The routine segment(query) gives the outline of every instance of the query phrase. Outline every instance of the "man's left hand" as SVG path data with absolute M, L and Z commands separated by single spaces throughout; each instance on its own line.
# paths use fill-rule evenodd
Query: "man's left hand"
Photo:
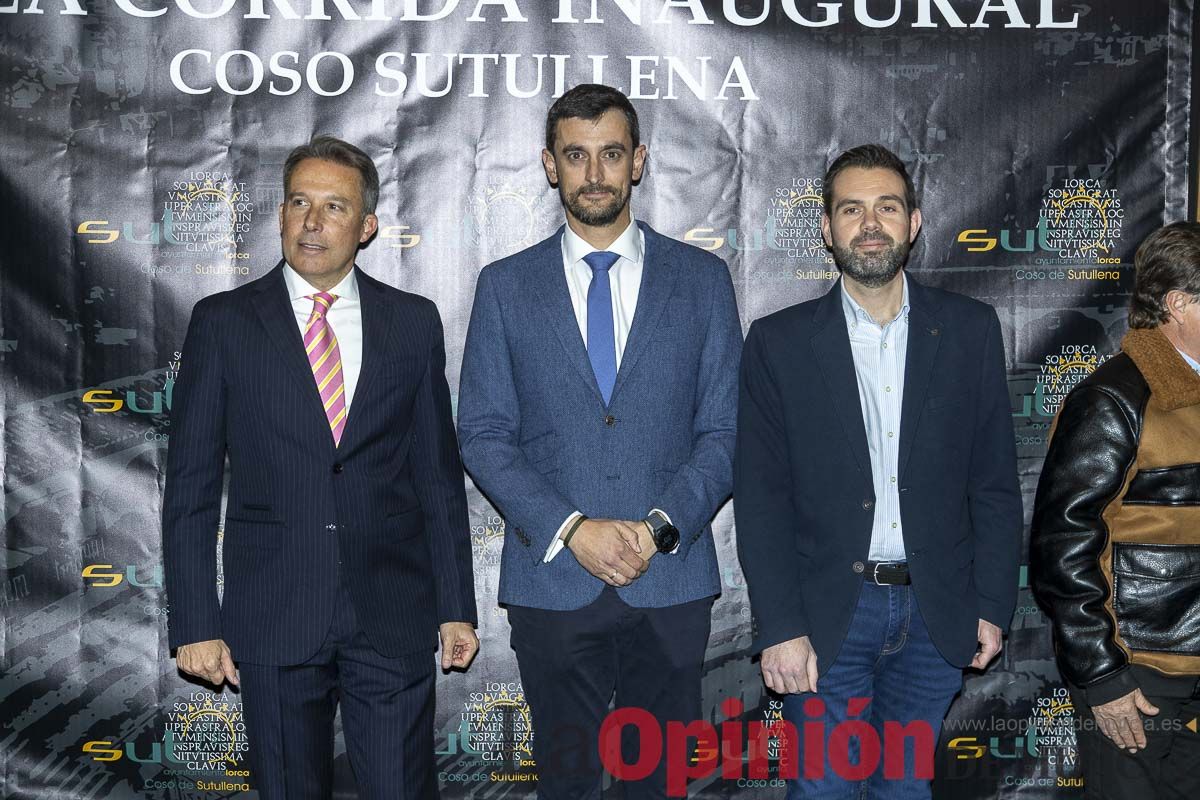
M 479 641 L 472 625 L 466 622 L 447 622 L 441 624 L 439 628 L 442 654 L 441 661 L 441 669 L 446 670 L 452 667 L 465 670 L 469 665 L 479 650 Z
M 970 664 L 970 668 L 983 670 L 1001 650 L 1002 644 L 1002 634 L 999 627 L 983 619 L 979 619 L 977 636 L 979 645 L 978 651 Z

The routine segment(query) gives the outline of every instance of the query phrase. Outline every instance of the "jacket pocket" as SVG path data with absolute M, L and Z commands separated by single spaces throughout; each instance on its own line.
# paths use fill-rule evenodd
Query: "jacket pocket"
M 520 449 L 525 456 L 529 464 L 540 474 L 546 475 L 559 469 L 560 457 L 559 439 L 556 432 L 548 431 L 528 440 L 520 445 Z
M 227 553 L 230 548 L 277 548 L 282 545 L 286 530 L 283 522 L 279 520 L 261 519 L 251 519 L 227 516 L 224 522 L 224 547 Z
M 424 531 L 424 518 L 422 514 L 422 510 L 419 506 L 390 514 L 385 518 L 385 537 L 392 542 L 397 542 L 416 537 Z
M 1116 543 L 1113 547 L 1113 576 L 1114 590 L 1113 605 L 1121 636 L 1130 648 L 1137 650 L 1200 656 L 1200 545 L 1149 545 Z

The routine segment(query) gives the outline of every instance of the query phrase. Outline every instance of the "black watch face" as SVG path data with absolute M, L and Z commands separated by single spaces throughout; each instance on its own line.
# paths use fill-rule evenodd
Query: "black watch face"
M 671 525 L 666 525 L 659 529 L 655 537 L 656 546 L 659 552 L 667 553 L 675 549 L 679 542 L 680 537 L 678 529 Z

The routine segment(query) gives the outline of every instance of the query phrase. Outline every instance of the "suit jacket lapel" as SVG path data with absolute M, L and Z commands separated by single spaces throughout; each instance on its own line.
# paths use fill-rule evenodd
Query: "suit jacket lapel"
M 902 401 L 898 469 L 898 475 L 902 480 L 911 450 L 913 435 L 921 414 L 943 332 L 942 325 L 934 315 L 937 310 L 937 306 L 925 288 L 910 278 L 908 279 L 910 309 L 908 339 L 906 353 L 904 394 Z
M 850 450 L 860 471 L 868 485 L 872 485 L 872 472 L 867 439 L 852 352 L 841 304 L 841 283 L 835 283 L 834 287 L 824 296 L 816 312 L 814 322 L 817 330 L 811 340 L 816 359 L 829 390 L 829 399 L 841 422 Z
M 556 233 L 537 246 L 533 253 L 529 272 L 533 291 L 539 299 L 537 306 L 544 315 L 563 348 L 566 359 L 592 389 L 598 400 L 602 403 L 602 399 L 571 302 L 562 260 L 561 241 L 564 227 L 560 227 Z
M 354 401 L 349 410 L 346 426 L 343 432 L 339 450 L 346 449 L 358 428 L 355 421 L 363 416 L 364 412 L 355 410 L 365 408 L 363 401 L 369 402 L 369 392 L 387 349 L 387 340 L 389 328 L 383 290 L 374 279 L 368 276 L 358 266 L 354 267 L 359 296 L 362 334 L 362 362 L 354 394 Z
M 323 407 L 304 348 L 303 342 L 283 276 L 283 262 L 281 261 L 262 284 L 254 308 L 269 337 L 281 354 L 281 360 L 287 371 L 295 380 L 303 398 L 302 404 L 317 415 L 327 431 L 328 426 Z
M 669 242 L 646 225 L 639 223 L 645 237 L 642 277 L 634 316 L 612 395 L 615 398 L 658 328 L 660 317 L 673 290 L 679 269 L 677 264 L 670 256 Z

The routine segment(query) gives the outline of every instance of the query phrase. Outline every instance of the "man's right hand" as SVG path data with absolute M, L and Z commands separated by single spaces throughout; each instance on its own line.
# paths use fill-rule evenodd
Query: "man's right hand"
M 607 584 L 618 587 L 627 585 L 645 572 L 648 562 L 638 551 L 641 547 L 638 527 L 643 527 L 641 522 L 601 519 L 588 519 L 583 522 L 575 532 L 567 546 L 584 569 Z
M 1144 726 L 1139 712 L 1152 716 L 1159 714 L 1159 709 L 1150 703 L 1138 688 L 1128 694 L 1107 703 L 1095 706 L 1092 710 L 1098 726 L 1102 732 L 1118 746 L 1134 753 L 1146 746 L 1146 738 Z
M 178 668 L 188 674 L 201 678 L 218 687 L 227 682 L 235 686 L 239 685 L 238 675 L 231 656 L 231 652 L 223 640 L 215 639 L 184 645 L 177 648 L 176 659 Z
M 770 646 L 762 652 L 760 667 L 766 686 L 777 693 L 793 694 L 816 691 L 818 678 L 817 657 L 807 635 Z

